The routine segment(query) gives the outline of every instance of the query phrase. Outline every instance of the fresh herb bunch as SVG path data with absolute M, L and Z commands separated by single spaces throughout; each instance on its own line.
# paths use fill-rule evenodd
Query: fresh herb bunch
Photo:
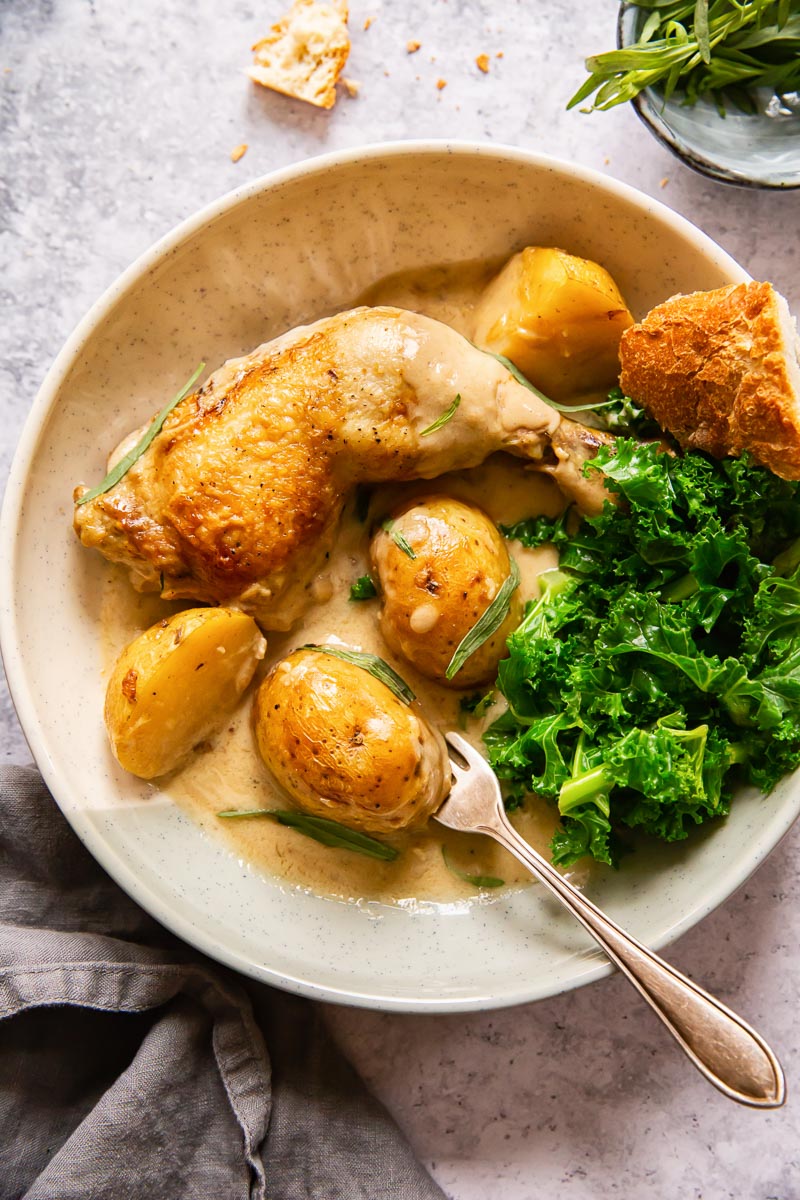
M 509 640 L 510 656 L 499 665 L 499 686 L 510 708 L 485 734 L 490 760 L 498 776 L 558 802 L 563 825 L 551 844 L 555 863 L 568 864 L 585 854 L 614 865 L 624 844 L 619 834 L 627 826 L 671 841 L 685 837 L 693 825 L 726 813 L 737 778 L 766 791 L 800 762 L 800 483 L 786 482 L 746 459 L 714 460 L 700 453 L 670 455 L 657 446 L 619 437 L 614 450 L 603 447 L 590 467 L 602 469 L 619 502 L 575 527 L 570 511 L 558 519 L 534 518 L 505 531 L 531 547 L 552 540 L 561 552 L 559 568 L 540 577 L 543 592 Z
M 679 90 L 686 104 L 693 105 L 700 96 L 710 96 L 723 116 L 725 99 L 744 112 L 756 112 L 753 89 L 767 87 L 781 95 L 800 90 L 800 0 L 631 0 L 629 7 L 647 11 L 636 44 L 585 59 L 589 76 L 566 106 L 570 109 L 594 95 L 590 109 L 605 110 L 634 98 L 642 89 L 659 87 L 666 100 Z

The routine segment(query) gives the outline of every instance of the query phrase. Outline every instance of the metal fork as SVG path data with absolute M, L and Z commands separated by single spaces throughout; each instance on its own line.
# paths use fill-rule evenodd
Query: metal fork
M 776 1056 L 763 1039 L 737 1015 L 629 935 L 583 895 L 521 837 L 508 820 L 496 776 L 484 758 L 460 734 L 447 733 L 454 782 L 452 791 L 434 816 L 441 823 L 458 831 L 483 833 L 495 839 L 545 885 L 585 927 L 653 1009 L 700 1072 L 729 1098 L 751 1107 L 774 1108 L 785 1103 L 785 1077 Z

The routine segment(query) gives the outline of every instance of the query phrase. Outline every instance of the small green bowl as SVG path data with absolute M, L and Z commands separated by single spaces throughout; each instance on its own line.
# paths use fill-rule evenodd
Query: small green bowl
M 731 110 L 722 118 L 712 102 L 703 98 L 692 106 L 682 104 L 678 96 L 667 101 L 654 89 L 646 89 L 633 99 L 632 104 L 639 117 L 658 140 L 690 168 L 717 181 L 744 187 L 779 190 L 800 189 L 800 93 L 779 100 L 765 89 L 758 97 L 760 111 L 750 116 Z M 624 2 L 619 11 L 617 38 L 618 46 L 623 48 L 636 42 L 645 12 Z

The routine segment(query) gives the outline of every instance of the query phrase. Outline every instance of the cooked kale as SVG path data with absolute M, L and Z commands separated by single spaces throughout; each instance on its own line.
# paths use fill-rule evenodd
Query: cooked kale
M 717 461 L 701 453 L 669 454 L 657 445 L 619 437 L 613 450 L 603 448 L 588 469 L 602 469 L 616 498 L 600 515 L 577 522 L 573 514 L 523 521 L 503 531 L 529 547 L 552 541 L 560 551 L 559 568 L 540 577 L 541 593 L 509 640 L 509 657 L 499 665 L 499 686 L 510 708 L 484 735 L 492 764 L 500 777 L 557 801 L 563 825 L 551 844 L 555 863 L 568 864 L 585 854 L 615 865 L 625 826 L 672 841 L 686 837 L 693 825 L 727 813 L 735 783 L 740 779 L 768 792 L 800 759 L 800 483 L 784 481 L 746 458 Z

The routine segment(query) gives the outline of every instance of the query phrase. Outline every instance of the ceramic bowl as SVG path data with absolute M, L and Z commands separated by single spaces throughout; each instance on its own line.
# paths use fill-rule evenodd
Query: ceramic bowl
M 0 631 L 7 674 L 25 734 L 52 793 L 81 839 L 116 881 L 166 926 L 204 952 L 260 980 L 315 997 L 386 1009 L 447 1011 L 516 1004 L 584 984 L 610 970 L 585 933 L 535 886 L 484 903 L 393 907 L 328 900 L 265 877 L 200 831 L 163 792 L 120 771 L 105 741 L 99 599 L 103 560 L 80 546 L 71 529 L 71 490 L 77 480 L 102 477 L 107 448 L 150 415 L 183 381 L 187 365 L 203 359 L 213 366 L 300 322 L 349 306 L 368 285 L 398 269 L 506 255 L 529 243 L 556 245 L 605 264 L 638 315 L 674 292 L 711 288 L 748 278 L 743 270 L 701 232 L 651 198 L 583 169 L 510 148 L 447 143 L 402 143 L 330 155 L 277 173 L 233 192 L 186 221 L 125 272 L 82 321 L 49 372 L 28 420 L 10 476 L 0 530 Z M 768 853 L 798 814 L 800 789 L 788 778 L 766 799 L 752 791 L 737 796 L 730 819 L 683 844 L 643 853 L 617 873 L 601 871 L 591 883 L 590 895 L 641 939 L 659 948 L 692 925 L 732 892 Z
M 683 105 L 678 95 L 665 101 L 656 89 L 645 89 L 633 99 L 632 104 L 639 117 L 655 137 L 690 168 L 717 181 L 747 187 L 780 190 L 800 189 L 800 96 L 782 102 L 763 88 L 758 96 L 758 111 L 752 115 L 740 113 L 730 106 L 722 118 L 713 102 L 704 97 L 691 107 Z M 622 4 L 618 20 L 618 46 L 625 47 L 636 41 L 646 10 Z

